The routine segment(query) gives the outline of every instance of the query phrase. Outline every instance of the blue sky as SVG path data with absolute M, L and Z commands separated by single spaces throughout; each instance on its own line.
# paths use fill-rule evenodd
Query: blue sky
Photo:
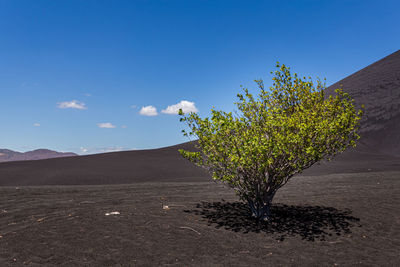
M 172 145 L 188 141 L 180 132 L 184 128 L 177 115 L 171 114 L 179 102 L 203 116 L 209 116 L 211 107 L 232 112 L 241 85 L 255 89 L 253 79 L 264 78 L 266 86 L 270 85 L 270 73 L 277 60 L 301 75 L 326 78 L 329 85 L 399 49 L 400 38 L 399 1 L 322 1 L 146 1 L 89 1 L 41 1 L 0 0 L 0 147 L 21 151 L 43 148 L 87 154 L 116 150 L 145 149 Z

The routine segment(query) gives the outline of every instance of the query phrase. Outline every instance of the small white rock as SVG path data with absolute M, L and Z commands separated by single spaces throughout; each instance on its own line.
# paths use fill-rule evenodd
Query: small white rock
M 116 211 L 112 211 L 114 212 L 105 213 L 106 216 L 113 215 L 120 215 L 120 212 Z

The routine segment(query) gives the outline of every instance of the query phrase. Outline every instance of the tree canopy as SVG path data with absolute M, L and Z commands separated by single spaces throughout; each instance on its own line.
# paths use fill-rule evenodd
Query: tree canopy
M 197 113 L 184 114 L 180 110 L 181 121 L 186 122 L 190 131 L 183 130 L 184 135 L 197 137 L 199 151 L 191 151 L 179 150 L 183 157 L 208 170 L 214 179 L 222 181 L 234 188 L 241 199 L 248 202 L 253 215 L 259 219 L 267 219 L 270 215 L 270 204 L 277 190 L 287 183 L 290 178 L 323 159 L 331 159 L 337 154 L 343 152 L 346 148 L 355 146 L 357 141 L 360 137 L 357 132 L 362 114 L 362 110 L 356 111 L 350 96 L 341 89 L 337 89 L 335 96 L 325 96 L 325 84 L 318 80 L 315 84 L 310 78 L 300 77 L 296 74 L 292 75 L 289 68 L 278 63 L 273 79 L 273 84 L 267 91 L 262 80 L 255 80 L 260 91 L 257 99 L 244 87 L 243 93 L 237 95 L 239 101 L 235 103 L 238 109 L 235 113 L 220 111 L 213 109 L 211 118 L 200 118 Z

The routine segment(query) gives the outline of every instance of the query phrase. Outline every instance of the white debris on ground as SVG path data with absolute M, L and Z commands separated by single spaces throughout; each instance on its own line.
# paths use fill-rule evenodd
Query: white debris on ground
M 120 212 L 116 211 L 112 211 L 114 212 L 105 213 L 106 216 L 113 215 L 120 215 Z
M 165 205 L 163 205 L 163 210 L 169 210 L 170 209 L 169 206 Z

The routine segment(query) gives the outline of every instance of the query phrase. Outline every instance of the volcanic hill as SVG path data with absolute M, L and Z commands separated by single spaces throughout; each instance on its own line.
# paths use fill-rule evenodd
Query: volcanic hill
M 361 137 L 360 141 L 361 145 L 365 145 L 367 150 L 372 151 L 377 151 L 386 154 L 396 156 L 400 156 L 400 49 L 390 55 L 366 67 L 330 86 L 326 90 L 327 94 L 334 94 L 334 90 L 342 86 L 344 91 L 348 93 L 355 101 L 356 107 L 360 108 L 362 104 L 366 107 L 362 122 L 360 132 Z
M 195 149 L 192 142 L 187 142 L 179 145 L 157 149 L 126 151 L 97 154 L 71 157 L 29 161 L 20 161 L 0 163 L 0 186 L 47 185 L 86 185 L 109 184 L 127 184 L 135 182 L 158 181 L 172 182 L 179 181 L 209 181 L 209 176 L 200 168 L 185 159 L 179 154 L 178 149 L 185 149 L 190 150 Z
M 59 158 L 33 161 L 6 162 L 0 163 L 0 186 L 45 185 L 85 185 L 108 184 L 126 184 L 140 182 L 167 182 L 182 181 L 191 182 L 211 180 L 210 176 L 202 169 L 194 165 L 179 155 L 178 149 L 194 150 L 194 142 L 189 142 L 173 146 L 157 149 L 116 152 L 74 157 Z M 305 171 L 304 175 L 315 175 L 335 173 L 351 173 L 389 171 L 400 171 L 400 50 L 337 82 L 326 89 L 328 94 L 334 94 L 334 90 L 340 86 L 354 98 L 357 107 L 365 104 L 365 113 L 361 126 L 361 139 L 355 149 L 351 149 L 336 157 L 332 162 L 322 162 Z

